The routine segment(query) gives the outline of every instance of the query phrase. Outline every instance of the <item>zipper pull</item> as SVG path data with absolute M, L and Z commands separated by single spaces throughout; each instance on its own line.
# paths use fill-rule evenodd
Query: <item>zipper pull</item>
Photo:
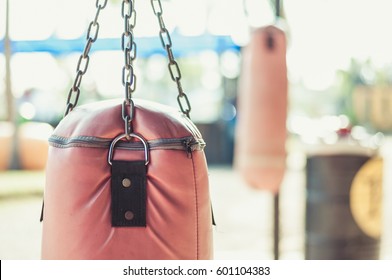
M 189 138 L 185 140 L 184 141 L 184 146 L 185 146 L 188 158 L 192 158 L 192 145 L 193 139 Z

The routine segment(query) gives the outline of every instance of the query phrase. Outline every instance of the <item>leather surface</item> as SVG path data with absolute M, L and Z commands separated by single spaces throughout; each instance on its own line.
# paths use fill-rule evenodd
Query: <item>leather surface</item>
M 111 199 L 110 195 L 111 167 L 107 162 L 108 149 L 77 147 L 67 148 L 59 148 L 51 146 L 49 152 L 44 199 L 45 203 L 42 242 L 42 259 L 209 259 L 213 257 L 211 209 L 207 168 L 204 152 L 199 150 L 193 152 L 191 157 L 183 150 L 151 150 L 147 173 L 146 190 L 147 194 L 146 205 L 146 227 L 129 228 L 123 227 L 111 227 Z M 65 117 L 53 133 L 63 137 L 80 136 L 94 136 L 112 139 L 123 133 L 124 123 L 121 117 L 121 101 L 109 101 L 78 107 Z M 135 101 L 136 109 L 133 123 L 134 131 L 148 140 L 192 136 L 200 138 L 200 134 L 190 120 L 175 110 L 170 110 L 165 106 L 143 101 Z M 144 152 L 116 149 L 113 160 L 144 160 Z
M 283 31 L 274 26 L 268 26 L 254 31 L 250 42 L 243 52 L 243 64 L 239 87 L 238 104 L 238 121 L 236 133 L 235 165 L 249 185 L 257 188 L 266 189 L 277 193 L 284 175 L 286 154 L 285 148 L 286 134 L 287 100 L 287 93 L 288 89 L 286 59 L 286 39 Z

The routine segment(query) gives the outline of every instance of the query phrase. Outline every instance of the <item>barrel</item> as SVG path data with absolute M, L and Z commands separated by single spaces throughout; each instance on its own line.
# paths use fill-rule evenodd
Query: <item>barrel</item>
M 6 122 L 0 122 L 0 171 L 5 170 L 7 170 L 10 166 L 11 159 L 12 155 L 13 144 L 14 130 L 14 126 L 12 123 Z
M 380 250 L 381 220 L 381 184 L 382 168 L 380 164 L 380 159 L 376 158 L 374 154 L 362 150 L 348 152 L 343 150 L 333 152 L 308 155 L 306 169 L 306 190 L 307 194 L 306 205 L 306 218 L 305 225 L 306 229 L 305 254 L 305 259 L 328 260 L 359 260 L 364 259 L 369 260 L 378 259 Z
M 46 166 L 49 145 L 48 144 L 48 137 L 52 134 L 53 130 L 52 126 L 46 123 L 33 122 L 29 122 L 20 125 L 18 131 L 18 141 L 19 163 L 21 168 L 27 170 L 44 170 Z

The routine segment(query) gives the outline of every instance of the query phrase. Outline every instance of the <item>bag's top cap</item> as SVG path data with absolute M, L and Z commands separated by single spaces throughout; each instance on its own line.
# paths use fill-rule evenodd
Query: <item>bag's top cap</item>
M 124 133 L 124 122 L 121 117 L 122 104 L 122 100 L 109 100 L 89 104 L 77 107 L 64 118 L 54 132 L 57 136 L 70 138 L 79 136 L 107 138 L 112 139 Z M 199 131 L 189 118 L 176 109 L 168 106 L 145 100 L 133 99 L 135 107 L 134 115 L 132 120 L 133 132 L 140 134 L 147 140 L 153 140 L 165 138 L 179 138 L 192 136 L 196 139 L 203 139 Z

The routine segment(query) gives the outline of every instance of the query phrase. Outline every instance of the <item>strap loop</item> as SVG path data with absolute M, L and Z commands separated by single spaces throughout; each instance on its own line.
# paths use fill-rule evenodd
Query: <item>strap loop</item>
M 148 165 L 150 160 L 149 150 L 149 146 L 147 140 L 144 139 L 141 135 L 134 133 L 130 133 L 129 135 L 125 134 L 120 135 L 115 138 L 112 142 L 109 149 L 108 157 L 108 161 L 109 165 L 112 165 L 112 161 L 113 161 L 115 147 L 118 142 L 123 139 L 128 139 L 128 137 L 135 138 L 141 141 L 143 145 L 144 149 L 145 165 Z

